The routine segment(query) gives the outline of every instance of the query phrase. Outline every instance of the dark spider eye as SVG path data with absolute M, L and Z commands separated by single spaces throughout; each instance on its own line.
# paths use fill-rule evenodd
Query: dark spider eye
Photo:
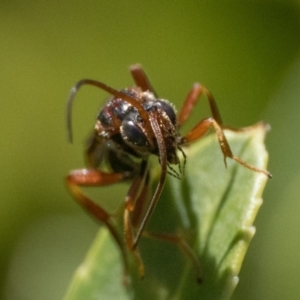
M 101 123 L 103 125 L 108 126 L 112 126 L 112 119 L 110 115 L 107 111 L 107 109 L 103 108 L 105 109 L 101 110 L 97 118 Z
M 174 107 L 168 102 L 164 100 L 158 100 L 157 102 L 159 103 L 161 107 L 167 115 L 171 121 L 173 125 L 176 125 L 176 115 L 174 109 Z
M 138 147 L 146 147 L 148 146 L 148 142 L 146 137 L 144 133 L 141 128 L 132 121 L 130 120 L 126 120 L 122 122 L 121 133 L 124 140 L 128 143 Z

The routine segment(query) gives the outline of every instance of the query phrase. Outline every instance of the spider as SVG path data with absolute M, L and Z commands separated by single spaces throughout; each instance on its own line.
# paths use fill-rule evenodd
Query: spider
M 138 272 L 142 278 L 144 274 L 144 266 L 138 245 L 142 234 L 149 235 L 145 230 L 147 224 L 159 200 L 168 173 L 176 177 L 181 177 L 170 165 L 179 165 L 179 173 L 183 173 L 186 157 L 181 147 L 201 138 L 211 127 L 215 130 L 226 166 L 226 158 L 231 158 L 243 166 L 253 171 L 262 173 L 271 178 L 271 174 L 267 171 L 255 167 L 234 156 L 223 132 L 224 127 L 216 102 L 208 89 L 199 83 L 195 83 L 189 93 L 179 113 L 176 115 L 174 105 L 167 100 L 158 97 L 142 67 L 137 64 L 130 67 L 130 71 L 136 85 L 118 91 L 99 81 L 88 79 L 80 80 L 71 90 L 67 106 L 67 126 L 70 142 L 72 138 L 71 113 L 74 98 L 79 88 L 85 85 L 91 85 L 99 88 L 112 95 L 100 111 L 97 117 L 94 130 L 85 150 L 86 160 L 86 168 L 71 171 L 66 178 L 67 185 L 75 200 L 96 219 L 105 224 L 121 251 L 124 263 L 125 273 L 128 268 L 127 251 L 131 252 L 138 261 Z M 82 191 L 82 187 L 91 186 L 95 187 L 111 185 L 123 181 L 130 181 L 131 185 L 125 199 L 123 214 L 123 227 L 125 238 L 120 234 L 111 214 Z M 208 100 L 212 116 L 202 120 L 184 136 L 180 134 L 179 130 L 189 117 L 201 95 L 205 96 Z M 158 156 L 161 171 L 159 180 L 153 195 L 149 199 L 150 171 L 150 156 Z M 188 245 L 178 237 L 158 234 L 153 235 L 177 244 L 184 250 L 197 266 L 197 259 Z M 182 154 L 184 161 L 181 168 L 178 152 Z

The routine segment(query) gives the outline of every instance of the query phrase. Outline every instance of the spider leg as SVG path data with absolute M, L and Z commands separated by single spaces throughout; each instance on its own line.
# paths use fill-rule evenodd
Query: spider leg
M 159 155 L 161 168 L 161 172 L 160 179 L 157 185 L 153 196 L 148 206 L 145 214 L 140 225 L 139 225 L 133 244 L 133 249 L 137 247 L 140 238 L 158 202 L 164 186 L 166 178 L 167 172 L 167 158 L 166 147 L 160 127 L 157 119 L 154 112 L 150 111 L 149 114 L 149 119 L 154 133 L 157 140 L 159 151 Z
M 236 161 L 243 166 L 251 170 L 256 172 L 265 174 L 267 177 L 271 178 L 272 176 L 268 171 L 258 168 L 247 163 L 238 157 L 233 154 L 228 143 L 221 126 L 214 118 L 208 118 L 201 121 L 191 130 L 190 130 L 182 140 L 183 143 L 188 143 L 196 140 L 200 138 L 212 127 L 215 129 L 220 147 L 224 157 L 224 162 L 226 167 L 226 157 L 230 158 Z
M 209 102 L 210 107 L 212 114 L 213 117 L 220 126 L 223 123 L 215 100 L 213 96 L 209 90 L 204 86 L 198 83 L 195 83 L 187 96 L 183 105 L 181 109 L 178 114 L 177 121 L 179 127 L 183 125 L 186 120 L 188 119 L 190 115 L 201 95 L 205 96 Z
M 226 158 L 228 157 L 236 161 L 240 164 L 247 168 L 256 172 L 262 173 L 271 178 L 272 176 L 268 171 L 260 169 L 245 162 L 238 157 L 234 156 L 231 150 L 227 140 L 224 134 L 222 129 L 227 128 L 233 131 L 243 131 L 248 130 L 235 129 L 230 127 L 224 126 L 216 103 L 213 96 L 209 90 L 205 87 L 198 83 L 194 84 L 185 101 L 183 106 L 178 115 L 177 121 L 179 128 L 187 120 L 195 106 L 200 96 L 202 95 L 206 96 L 207 100 L 209 101 L 210 109 L 212 114 L 212 118 L 208 118 L 201 121 L 189 132 L 182 139 L 182 144 L 191 142 L 200 138 L 212 127 L 215 129 L 224 159 L 225 167 L 226 165 Z
M 138 227 L 141 222 L 145 206 L 148 202 L 149 180 L 149 174 L 148 170 L 145 174 L 145 180 L 143 181 L 141 177 L 134 182 L 131 187 L 126 198 L 128 202 L 126 202 L 129 209 L 125 209 L 124 218 L 124 223 L 126 243 L 129 249 L 132 249 L 132 251 L 139 264 L 139 274 L 142 279 L 144 272 L 144 267 L 142 259 L 139 251 L 138 246 L 134 247 L 134 229 Z M 184 238 L 178 235 L 174 234 L 166 234 L 154 233 L 147 231 L 143 231 L 142 236 L 153 239 L 159 240 L 170 243 L 177 246 L 181 251 L 190 261 L 195 271 L 198 284 L 202 283 L 202 279 L 201 268 L 199 260 L 195 253 L 185 240 Z M 133 207 L 133 200 L 137 193 L 139 193 L 135 203 Z M 137 188 L 139 185 L 139 192 Z
M 154 89 L 141 65 L 137 64 L 130 66 L 130 71 L 133 78 L 137 86 L 141 87 L 142 89 L 142 91 L 148 91 L 152 92 L 155 96 L 156 98 L 158 97 L 157 94 Z
M 95 169 L 81 169 L 72 171 L 66 178 L 66 183 L 68 188 L 70 192 L 78 203 L 81 206 L 89 213 L 100 222 L 104 223 L 110 232 L 121 251 L 124 265 L 124 280 L 125 284 L 128 271 L 128 264 L 125 246 L 123 241 L 116 227 L 111 220 L 111 216 L 104 208 L 97 204 L 93 201 L 87 196 L 83 193 L 81 187 L 86 186 L 104 186 L 116 183 L 124 179 L 122 174 L 114 173 L 106 173 L 99 171 Z
M 149 177 L 149 172 L 147 168 L 147 162 L 143 160 L 141 167 L 140 173 L 138 177 L 134 180 L 128 192 L 125 200 L 124 221 L 124 229 L 125 241 L 128 248 L 132 253 L 136 259 L 138 264 L 138 271 L 141 278 L 145 277 L 144 276 L 144 265 L 140 253 L 138 246 L 134 245 L 135 235 L 134 230 L 138 225 L 142 216 L 144 207 L 147 202 Z
M 146 237 L 154 239 L 158 239 L 175 245 L 179 247 L 183 254 L 185 254 L 192 264 L 195 270 L 196 274 L 197 281 L 200 285 L 202 283 L 202 279 L 200 262 L 195 253 L 185 240 L 184 238 L 178 235 L 174 234 L 166 234 L 154 233 L 146 231 L 144 231 L 143 236 Z

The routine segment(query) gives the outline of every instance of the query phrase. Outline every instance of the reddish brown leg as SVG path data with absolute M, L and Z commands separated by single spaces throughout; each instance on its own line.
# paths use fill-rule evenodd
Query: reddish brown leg
M 132 185 L 126 199 L 127 199 L 131 202 L 128 207 L 124 214 L 124 223 L 126 243 L 127 245 L 132 251 L 138 262 L 139 268 L 139 273 L 141 277 L 143 277 L 144 271 L 144 266 L 137 246 L 134 248 L 134 228 L 138 227 L 140 223 L 144 210 L 146 204 L 148 203 L 147 199 L 148 193 L 149 175 L 148 172 L 145 176 L 145 182 L 141 178 L 134 183 Z M 195 270 L 198 284 L 202 282 L 201 270 L 199 261 L 193 250 L 191 248 L 182 237 L 176 235 L 166 234 L 161 234 L 151 233 L 143 231 L 142 235 L 149 238 L 156 239 L 171 243 L 179 247 L 179 248 L 188 258 L 191 262 Z M 142 184 L 142 189 L 138 191 L 137 185 Z M 138 193 L 138 197 L 134 202 L 134 200 Z
M 216 132 L 221 149 L 224 156 L 224 162 L 226 166 L 226 158 L 228 157 L 236 161 L 240 164 L 247 168 L 256 172 L 262 173 L 271 178 L 272 176 L 268 171 L 260 169 L 245 162 L 239 158 L 233 155 L 229 145 L 220 125 L 219 125 L 217 121 L 212 118 L 206 118 L 208 119 L 204 119 L 197 124 L 183 139 L 183 143 L 187 142 L 188 143 L 198 139 L 202 137 L 210 128 L 210 127 L 214 127 L 214 128 Z
M 159 155 L 161 168 L 161 172 L 160 179 L 157 185 L 154 193 L 151 199 L 141 222 L 137 231 L 136 235 L 134 239 L 133 249 L 137 247 L 140 238 L 158 202 L 164 186 L 166 178 L 167 172 L 167 158 L 166 147 L 162 132 L 157 119 L 155 112 L 149 111 L 149 118 L 151 125 L 153 131 L 156 138 L 159 151 Z
M 192 249 L 183 238 L 177 235 L 169 234 L 162 234 L 152 233 L 145 231 L 143 234 L 145 237 L 158 239 L 163 241 L 171 243 L 178 246 L 181 251 L 186 255 L 191 262 L 195 270 L 198 283 L 202 283 L 202 280 L 200 263 L 196 255 Z
M 99 221 L 105 224 L 115 240 L 121 251 L 123 259 L 125 272 L 126 277 L 128 270 L 128 264 L 127 260 L 126 251 L 124 244 L 115 226 L 111 221 L 111 215 L 103 208 L 99 205 L 94 202 L 88 197 L 84 195 L 80 187 L 83 186 L 104 186 L 112 184 L 120 181 L 124 178 L 121 174 L 115 173 L 110 174 L 106 173 L 93 169 L 83 169 L 72 171 L 66 178 L 66 182 L 69 189 L 71 193 L 74 197 L 77 202 L 87 211 Z
M 209 90 L 204 86 L 198 83 L 195 83 L 187 96 L 182 108 L 181 109 L 178 115 L 177 121 L 178 125 L 179 126 L 183 125 L 190 115 L 196 104 L 201 95 L 204 95 L 208 99 L 213 118 L 214 118 L 216 122 L 220 125 L 222 124 L 222 120 L 216 103 L 213 96 Z
M 148 180 L 149 176 L 146 167 L 146 161 L 142 166 L 140 175 L 136 178 L 132 184 L 126 197 L 124 215 L 124 232 L 126 244 L 136 259 L 138 264 L 138 271 L 141 278 L 145 277 L 144 276 L 144 266 L 143 261 L 141 257 L 140 252 L 138 247 L 134 245 L 135 237 L 134 229 L 139 221 L 143 212 L 143 207 L 147 201 L 148 185 Z
M 130 71 L 133 78 L 137 86 L 142 87 L 140 88 L 144 91 L 148 91 L 152 92 L 157 98 L 157 95 L 146 74 L 143 69 L 141 65 L 137 64 L 130 66 Z
M 138 264 L 138 272 L 140 277 L 143 278 L 145 273 L 144 268 L 144 264 L 140 254 L 140 252 L 138 246 L 134 247 L 134 234 L 131 221 L 130 218 L 130 211 L 127 209 L 125 209 L 124 214 L 124 232 L 126 244 L 128 248 L 131 252 L 135 258 Z

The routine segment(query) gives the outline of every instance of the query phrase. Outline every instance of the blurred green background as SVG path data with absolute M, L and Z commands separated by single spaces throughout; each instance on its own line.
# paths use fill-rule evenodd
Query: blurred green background
M 299 299 L 300 282 L 300 160 L 299 125 L 300 103 L 300 3 L 296 1 L 201 1 L 191 0 L 166 2 L 160 1 L 98 1 L 94 0 L 80 1 L 9 1 L 1 0 L 0 5 L 0 95 L 1 107 L 0 188 L 1 192 L 0 211 L 0 298 L 10 300 L 60 299 L 64 295 L 73 272 L 83 259 L 94 237 L 98 227 L 74 202 L 65 189 L 63 179 L 70 169 L 83 167 L 83 142 L 93 123 L 99 107 L 106 95 L 98 89 L 88 88 L 81 90 L 74 107 L 74 146 L 67 144 L 64 120 L 65 104 L 70 87 L 78 80 L 84 78 L 98 79 L 116 88 L 132 85 L 128 65 L 138 62 L 143 65 L 159 94 L 180 106 L 192 83 L 199 80 L 212 91 L 216 98 L 225 123 L 235 126 L 246 126 L 263 119 L 273 127 L 266 140 L 270 156 L 269 168 L 275 177 L 267 185 L 263 204 L 256 221 L 257 233 L 249 249 L 240 276 L 240 282 L 233 299 Z M 127 187 L 122 185 L 103 189 L 106 199 L 122 201 Z M 194 122 L 203 116 L 199 109 L 194 117 Z M 203 114 L 208 114 L 204 104 Z

